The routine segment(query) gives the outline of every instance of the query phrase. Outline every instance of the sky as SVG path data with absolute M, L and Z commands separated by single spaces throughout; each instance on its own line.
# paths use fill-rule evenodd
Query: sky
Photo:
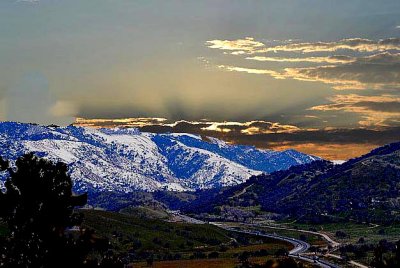
M 218 137 L 230 142 L 280 150 L 292 148 L 329 159 L 346 159 L 360 155 L 377 146 L 399 140 L 400 120 L 400 0 L 303 0 L 237 1 L 217 0 L 194 1 L 74 0 L 1 0 L 0 8 L 0 120 L 66 125 L 73 123 L 84 126 L 135 126 L 145 131 L 160 132 L 186 132 Z

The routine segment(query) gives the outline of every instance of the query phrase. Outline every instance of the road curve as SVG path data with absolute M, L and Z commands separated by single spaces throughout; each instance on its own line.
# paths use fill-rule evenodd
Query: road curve
M 275 226 L 267 225 L 263 227 L 265 227 L 271 229 L 283 230 L 294 231 L 304 233 L 321 236 L 324 240 L 325 239 L 332 248 L 336 248 L 340 246 L 340 245 L 341 244 L 334 240 L 326 234 L 321 232 L 307 230 L 290 228 L 285 227 L 281 227 Z M 249 225 L 257 227 L 259 225 L 255 224 L 251 224 Z
M 276 239 L 287 242 L 291 243 L 294 247 L 293 249 L 288 252 L 290 257 L 313 263 L 323 268 L 338 268 L 340 267 L 327 261 L 321 259 L 317 259 L 304 255 L 300 255 L 307 252 L 311 245 L 303 241 L 296 239 L 279 235 L 274 234 L 262 233 L 258 231 L 239 230 L 225 225 L 220 223 L 215 223 L 211 222 L 209 223 L 226 230 L 235 232 L 249 234 Z
M 289 251 L 289 257 L 296 258 L 305 261 L 310 262 L 323 268 L 339 268 L 341 267 L 321 259 L 315 259 L 306 255 L 301 255 L 306 252 L 307 252 L 311 245 L 303 241 L 289 237 L 273 234 L 263 233 L 256 231 L 238 230 L 223 224 L 224 223 L 208 222 L 213 225 L 226 230 L 235 232 L 255 235 L 279 240 L 284 241 L 291 243 L 294 247 L 293 249 Z M 172 214 L 179 217 L 184 221 L 199 224 L 205 224 L 206 222 L 195 219 L 186 215 L 182 215 L 179 211 L 168 211 Z

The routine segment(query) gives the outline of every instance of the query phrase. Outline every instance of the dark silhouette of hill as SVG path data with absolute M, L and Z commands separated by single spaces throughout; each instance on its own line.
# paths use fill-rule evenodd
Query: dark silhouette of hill
M 196 193 L 196 199 L 186 203 L 174 203 L 180 204 L 180 208 L 187 212 L 204 212 L 215 213 L 222 206 L 244 207 L 258 205 L 265 211 L 294 216 L 305 220 L 320 221 L 326 218 L 375 222 L 385 222 L 397 220 L 397 212 L 400 207 L 400 143 L 392 143 L 376 149 L 365 155 L 348 161 L 341 165 L 336 165 L 327 161 L 317 161 L 307 164 L 293 167 L 287 170 L 252 177 L 245 183 L 232 187 L 211 191 L 200 191 Z

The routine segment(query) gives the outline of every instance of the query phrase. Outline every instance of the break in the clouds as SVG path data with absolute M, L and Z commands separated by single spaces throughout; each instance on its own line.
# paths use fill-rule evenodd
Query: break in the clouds
M 111 119 L 94 119 L 76 118 L 74 125 L 81 126 L 98 128 L 117 127 L 134 127 L 141 128 L 150 127 L 169 128 L 174 129 L 181 125 L 191 126 L 189 132 L 218 132 L 222 133 L 235 132 L 251 135 L 260 134 L 283 133 L 291 133 L 302 130 L 298 127 L 293 125 L 287 125 L 276 122 L 272 122 L 260 120 L 245 122 L 215 122 L 206 120 L 196 121 L 185 121 L 187 120 L 172 121 L 165 118 L 133 118 Z
M 226 133 L 227 132 L 235 131 L 239 131 L 244 134 L 255 135 L 255 134 L 286 133 L 292 133 L 301 130 L 296 126 L 292 125 L 288 125 L 282 124 L 278 122 L 271 122 L 260 120 L 256 121 L 244 122 L 202 122 L 208 125 L 207 127 L 203 127 L 200 129 L 207 131 L 213 131 Z
M 164 125 L 162 124 L 168 120 L 164 118 L 133 118 L 111 119 L 94 119 L 76 118 L 75 125 L 87 127 L 101 128 L 122 127 L 141 127 L 159 125 Z

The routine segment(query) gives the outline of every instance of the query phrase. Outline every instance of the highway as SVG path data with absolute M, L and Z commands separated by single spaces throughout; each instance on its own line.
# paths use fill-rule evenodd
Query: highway
M 323 268 L 339 268 L 339 266 L 319 258 L 304 255 L 308 250 L 311 246 L 309 244 L 303 241 L 296 239 L 275 234 L 264 233 L 257 231 L 241 230 L 230 227 L 221 223 L 216 223 L 210 222 L 210 224 L 217 226 L 226 230 L 236 232 L 254 235 L 276 239 L 287 242 L 291 243 L 294 247 L 293 249 L 289 251 L 289 257 L 295 258 L 312 263 L 319 266 Z
M 208 223 L 218 227 L 229 231 L 260 236 L 280 240 L 290 243 L 295 247 L 288 252 L 290 257 L 309 262 L 319 266 L 323 268 L 340 268 L 340 266 L 318 258 L 314 256 L 310 256 L 303 254 L 307 252 L 311 245 L 306 242 L 293 238 L 280 235 L 267 233 L 258 231 L 243 230 L 237 229 L 222 223 L 212 222 Z M 198 224 L 205 224 L 206 222 L 199 220 L 193 218 L 182 214 L 178 211 L 170 211 L 168 212 L 181 220 L 181 221 Z M 332 242 L 336 243 L 335 241 Z
M 340 246 L 340 243 L 339 243 L 335 241 L 330 237 L 328 235 L 321 232 L 306 230 L 289 228 L 285 227 L 281 227 L 268 225 L 264 227 L 266 227 L 270 229 L 284 230 L 293 231 L 315 235 L 320 236 L 327 241 L 329 245 L 333 248 L 336 248 Z M 258 226 L 260 226 L 256 224 L 249 224 L 249 225 L 257 227 Z

